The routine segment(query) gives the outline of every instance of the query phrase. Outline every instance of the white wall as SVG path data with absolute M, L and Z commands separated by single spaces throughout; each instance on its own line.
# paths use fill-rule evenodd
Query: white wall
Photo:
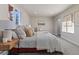
M 9 11 L 8 7 L 9 9 L 8 4 L 0 4 L 0 29 L 14 29 L 15 27 L 15 23 L 14 22 L 9 20 Z
M 24 25 L 29 25 L 30 23 L 30 18 L 26 11 L 21 10 L 21 24 Z
M 8 16 L 9 17 L 8 7 L 8 4 L 0 4 L 0 20 L 9 20 Z
M 38 22 L 44 22 L 46 24 L 41 26 L 41 30 L 44 30 L 48 31 L 53 34 L 53 18 L 49 17 L 31 17 L 31 23 L 32 27 L 35 27 L 33 28 L 38 27 Z
M 15 5 L 17 4 L 15 4 L 11 6 L 14 6 L 14 8 L 19 9 L 21 12 L 21 25 L 29 25 L 30 23 L 30 17 L 26 10 L 21 6 L 19 4 Z
M 57 35 L 57 19 L 54 18 L 53 21 L 53 26 L 54 24 L 53 29 L 53 34 L 56 35 Z
M 0 4 L 0 28 L 10 29 L 12 27 L 16 26 L 15 21 L 10 21 L 8 18 L 9 15 L 7 14 L 9 14 L 8 9 L 8 4 Z M 21 12 L 21 25 L 29 25 L 30 23 L 30 18 L 28 13 L 26 13 L 28 12 L 24 10 L 24 8 L 17 5 L 12 5 L 13 7 L 20 10 Z
M 0 29 L 15 29 L 16 28 L 16 24 L 12 21 L 8 20 L 0 20 Z
M 77 22 L 79 22 L 79 18 L 78 20 L 74 18 L 75 22 L 74 20 L 75 24 L 74 27 L 75 25 L 74 30 L 76 32 L 72 33 L 68 33 L 64 32 L 61 31 L 61 37 L 63 37 L 63 38 L 68 40 L 78 45 L 79 45 L 79 25 L 77 25 Z M 58 20 L 56 19 L 61 19 L 61 23 L 63 19 L 63 15 L 64 16 L 68 14 L 72 13 L 74 17 L 74 13 L 77 11 L 79 11 L 79 5 L 71 5 L 73 6 L 63 12 L 57 16 L 56 17 L 55 19 Z M 57 26 L 57 23 L 54 25 Z M 57 21 L 56 20 L 56 22 L 57 22 Z M 56 29 L 57 31 L 57 28 Z

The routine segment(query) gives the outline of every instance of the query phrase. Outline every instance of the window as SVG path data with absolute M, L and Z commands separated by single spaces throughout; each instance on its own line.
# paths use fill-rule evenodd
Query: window
M 74 26 L 73 15 L 71 14 L 64 16 L 62 24 L 62 32 L 74 33 Z
M 15 8 L 15 13 L 16 25 L 20 25 L 20 17 L 21 19 L 20 14 L 20 10 L 16 9 Z
M 21 23 L 21 13 L 19 9 L 14 9 L 16 10 L 10 11 L 10 20 L 14 22 L 16 25 L 20 25 Z

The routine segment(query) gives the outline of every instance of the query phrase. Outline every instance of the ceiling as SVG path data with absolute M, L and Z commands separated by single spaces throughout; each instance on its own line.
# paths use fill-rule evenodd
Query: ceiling
M 72 5 L 70 4 L 24 4 L 20 6 L 24 7 L 25 10 L 32 16 L 54 16 L 63 11 Z

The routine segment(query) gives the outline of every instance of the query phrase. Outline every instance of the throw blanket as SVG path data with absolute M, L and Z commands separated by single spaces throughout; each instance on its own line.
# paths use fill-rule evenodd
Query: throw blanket
M 57 39 L 57 37 L 53 35 L 48 32 L 38 32 L 37 35 L 37 50 L 46 49 L 47 49 L 48 52 L 54 52 L 55 50 L 58 51 L 62 51 L 61 42 L 60 42 L 58 37 Z

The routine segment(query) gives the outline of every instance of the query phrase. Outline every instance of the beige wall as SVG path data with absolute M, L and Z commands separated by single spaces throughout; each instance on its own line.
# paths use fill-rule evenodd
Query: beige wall
M 78 45 L 79 45 L 79 19 L 74 18 L 75 25 L 73 26 L 75 26 L 74 29 L 75 32 L 74 33 L 70 33 L 64 32 L 61 31 L 61 36 L 66 39 Z M 74 13 L 77 11 L 79 11 L 79 5 L 71 5 L 73 6 L 63 12 L 57 16 L 56 17 L 55 19 L 58 20 L 56 19 L 61 19 L 61 23 L 63 19 L 63 16 L 67 15 L 71 13 L 72 13 L 74 17 Z M 57 23 L 54 25 L 57 26 Z M 57 21 L 56 20 L 56 22 L 57 22 Z M 56 29 L 57 31 L 57 28 Z
M 8 7 L 8 4 L 0 4 L 0 20 L 9 20 L 8 16 L 9 17 Z
M 44 30 L 48 31 L 53 34 L 53 19 L 49 17 L 31 17 L 31 23 L 32 27 L 35 27 L 33 28 L 38 27 L 38 22 L 44 22 L 46 24 L 41 26 L 40 25 L 40 30 Z

